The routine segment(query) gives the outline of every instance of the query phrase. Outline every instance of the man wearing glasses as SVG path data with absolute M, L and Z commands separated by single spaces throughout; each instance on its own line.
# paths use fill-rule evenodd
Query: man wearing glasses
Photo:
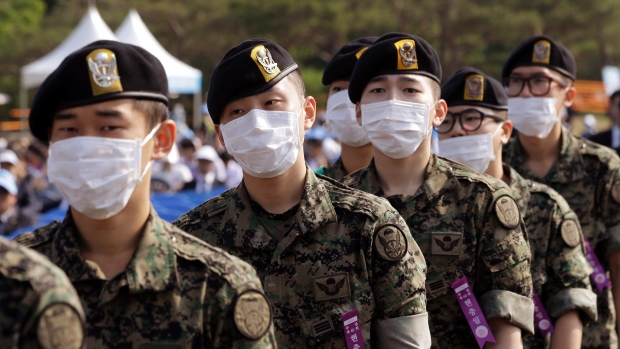
M 546 348 L 553 325 L 556 331 L 551 337 L 551 348 L 581 348 L 583 321 L 588 322 L 596 319 L 596 295 L 591 290 L 589 276 L 591 269 L 583 252 L 583 241 L 577 217 L 566 202 L 557 192 L 545 185 L 526 180 L 510 167 L 502 163 L 501 148 L 509 141 L 513 126 L 511 121 L 507 120 L 507 97 L 500 82 L 473 68 L 462 68 L 442 88 L 441 98 L 448 104 L 448 113 L 442 124 L 437 127 L 439 135 L 439 155 L 462 163 L 507 183 L 510 187 L 512 195 L 518 204 L 526 226 L 532 254 L 531 270 L 536 297 L 533 297 L 539 311 L 535 315 L 536 335 L 524 338 L 524 348 Z M 546 316 L 541 312 L 546 309 Z
M 516 48 L 504 65 L 502 76 L 508 99 L 508 118 L 519 133 L 503 149 L 503 159 L 525 178 L 535 180 L 551 187 L 563 196 L 578 216 L 586 242 L 586 254 L 595 271 L 591 277 L 598 290 L 598 321 L 590 324 L 584 329 L 582 348 L 617 348 L 616 326 L 613 307 L 620 311 L 620 185 L 620 159 L 612 150 L 574 136 L 562 127 L 560 113 L 562 108 L 571 106 L 576 93 L 573 84 L 576 74 L 576 62 L 568 49 L 545 36 L 536 36 L 526 40 Z M 602 264 L 609 272 L 611 283 L 604 272 L 600 272 Z M 616 288 L 610 289 L 611 284 L 617 284 Z

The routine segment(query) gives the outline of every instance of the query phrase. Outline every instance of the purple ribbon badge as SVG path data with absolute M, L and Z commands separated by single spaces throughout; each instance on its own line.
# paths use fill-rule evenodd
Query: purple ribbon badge
M 345 337 L 348 349 L 360 349 L 365 348 L 363 337 L 362 333 L 359 326 L 358 315 L 358 311 L 355 309 L 353 309 L 341 315 L 343 323 Z
M 480 348 L 482 349 L 486 341 L 487 342 L 495 343 L 496 342 L 488 324 L 472 291 L 471 290 L 466 277 L 461 278 L 450 285 L 455 291 L 457 299 L 475 337 Z
M 612 286 L 610 280 L 607 278 L 606 273 L 592 249 L 588 239 L 584 237 L 585 246 L 586 250 L 586 257 L 588 261 L 593 268 L 592 274 L 590 275 L 596 285 L 598 289 L 599 293 L 602 293 L 604 288 L 607 287 L 611 288 Z
M 535 307 L 534 316 L 534 322 L 539 330 L 543 338 L 547 338 L 547 334 L 554 334 L 555 332 L 553 324 L 535 290 L 532 295 L 533 302 Z

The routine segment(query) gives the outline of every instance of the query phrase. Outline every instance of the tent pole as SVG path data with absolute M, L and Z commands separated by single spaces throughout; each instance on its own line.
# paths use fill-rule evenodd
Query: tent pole
M 202 94 L 201 91 L 197 91 L 199 92 L 194 93 L 193 114 L 193 128 L 194 132 L 196 132 L 201 129 L 202 123 L 202 109 L 201 111 L 202 102 L 201 98 Z

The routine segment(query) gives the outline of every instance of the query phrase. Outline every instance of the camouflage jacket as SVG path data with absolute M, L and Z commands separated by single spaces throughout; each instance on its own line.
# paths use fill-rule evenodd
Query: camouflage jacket
M 394 195 L 386 198 L 405 220 L 415 240 L 421 248 L 428 266 L 426 289 L 428 301 L 429 324 L 434 348 L 477 348 L 476 340 L 462 311 L 451 285 L 454 281 L 466 276 L 487 319 L 500 317 L 528 332 L 533 334 L 533 304 L 531 300 L 532 282 L 530 271 L 530 251 L 519 211 L 506 185 L 500 181 L 455 162 L 433 155 L 427 165 L 423 184 L 414 196 Z M 344 178 L 343 184 L 380 196 L 384 196 L 373 160 L 370 165 Z
M 326 177 L 317 177 L 308 167 L 303 195 L 290 229 L 280 240 L 273 238 L 259 220 L 254 210 L 244 183 L 188 212 L 173 223 L 179 227 L 251 263 L 258 272 L 274 310 L 274 321 L 278 345 L 283 348 L 346 348 L 341 314 L 356 308 L 366 348 L 371 348 L 371 320 L 398 317 L 426 313 L 426 301 L 424 289 L 426 265 L 418 247 L 402 219 L 385 200 L 348 188 Z
M 323 167 L 315 172 L 318 174 L 321 174 L 328 177 L 333 179 L 339 181 L 343 178 L 348 174 L 345 168 L 341 157 L 339 157 L 337 161 L 332 164 L 332 165 L 327 167 Z
M 0 348 L 7 349 L 79 349 L 84 347 L 84 314 L 78 297 L 75 290 L 63 272 L 42 255 L 8 240 L 0 237 Z
M 526 226 L 532 257 L 531 268 L 534 288 L 550 317 L 554 320 L 570 310 L 579 310 L 582 318 L 586 323 L 597 319 L 596 294 L 592 292 L 589 279 L 592 269 L 584 254 L 584 246 L 578 218 L 561 196 L 548 186 L 525 179 L 507 165 L 504 165 L 504 175 L 510 178 L 510 189 L 519 207 Z M 545 341 L 537 331 L 537 335 L 524 338 L 525 348 L 545 348 Z M 544 319 L 534 319 L 535 323 Z
M 620 160 L 613 150 L 589 141 L 575 137 L 567 130 L 563 128 L 559 158 L 542 180 L 535 176 L 525 163 L 526 155 L 517 136 L 513 138 L 503 149 L 503 160 L 525 178 L 540 182 L 552 188 L 565 198 L 571 208 L 577 215 L 584 235 L 589 241 L 600 261 L 606 267 L 607 256 L 620 249 Z M 584 336 L 582 344 L 583 348 L 609 348 L 617 346 L 616 326 L 610 289 L 606 288 L 603 294 L 597 297 L 598 319 L 596 323 L 591 323 L 584 330 Z
M 264 297 L 259 280 L 249 265 L 181 231 L 159 218 L 152 209 L 138 246 L 124 272 L 108 281 L 96 263 L 82 259 L 77 242 L 78 234 L 69 212 L 62 223 L 54 222 L 35 231 L 18 237 L 17 241 L 40 252 L 65 271 L 78 292 L 86 314 L 87 348 L 276 348 L 268 303 Z M 257 312 L 254 317 L 247 313 L 253 309 Z

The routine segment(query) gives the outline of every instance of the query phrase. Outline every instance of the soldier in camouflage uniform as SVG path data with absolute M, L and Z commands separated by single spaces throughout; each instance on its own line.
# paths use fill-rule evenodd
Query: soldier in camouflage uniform
M 167 82 L 164 68 L 156 58 L 141 48 L 113 41 L 97 41 L 69 55 L 41 86 L 34 101 L 30 118 L 30 128 L 38 139 L 51 142 L 48 175 L 64 194 L 71 206 L 63 222 L 53 222 L 33 232 L 18 236 L 17 241 L 42 253 L 65 272 L 78 292 L 86 314 L 86 346 L 93 348 L 276 348 L 270 308 L 256 274 L 248 264 L 185 233 L 159 218 L 149 202 L 150 164 L 168 154 L 175 141 L 175 124 L 167 118 Z
M 427 261 L 427 306 L 433 344 L 436 348 L 475 348 L 477 339 L 485 336 L 489 328 L 480 329 L 481 320 L 488 319 L 497 344 L 487 343 L 486 348 L 505 348 L 521 346 L 521 332 L 533 333 L 533 304 L 531 300 L 532 284 L 530 269 L 530 252 L 519 211 L 507 187 L 503 182 L 476 172 L 458 163 L 439 158 L 430 151 L 430 133 L 432 125 L 438 126 L 445 116 L 447 109 L 445 102 L 439 99 L 441 72 L 439 59 L 432 46 L 421 38 L 407 34 L 391 33 L 381 37 L 366 50 L 356 65 L 349 87 L 349 95 L 352 102 L 357 103 L 357 116 L 368 133 L 374 148 L 374 158 L 370 165 L 344 178 L 343 184 L 386 198 L 405 220 Z M 481 306 L 483 315 L 471 307 L 465 315 L 451 285 L 465 276 Z M 468 326 L 469 314 L 476 314 Z
M 545 348 L 545 336 L 549 334 L 550 320 L 555 326 L 555 333 L 551 337 L 551 348 L 580 348 L 583 325 L 581 319 L 587 322 L 596 321 L 596 294 L 591 291 L 589 275 L 593 270 L 585 257 L 583 239 L 580 231 L 578 218 L 561 196 L 548 186 L 524 179 L 513 169 L 502 163 L 501 148 L 509 139 L 512 132 L 512 123 L 507 120 L 507 97 L 500 82 L 473 68 L 462 68 L 442 88 L 442 97 L 448 105 L 448 116 L 438 128 L 439 138 L 439 155 L 461 162 L 498 179 L 502 179 L 508 184 L 519 207 L 526 226 L 532 255 L 531 267 L 534 289 L 542 304 L 534 304 L 545 309 L 550 318 L 545 317 L 542 311 L 535 313 L 536 335 L 524 338 L 524 347 L 529 348 Z
M 326 177 L 316 175 L 305 165 L 301 137 L 314 121 L 316 104 L 312 97 L 306 97 L 301 74 L 291 56 L 276 43 L 263 39 L 249 39 L 231 49 L 214 70 L 208 96 L 209 108 L 221 141 L 244 170 L 244 180 L 240 185 L 188 212 L 173 223 L 180 228 L 249 262 L 256 268 L 273 308 L 276 337 L 280 348 L 428 348 L 430 343 L 424 286 L 426 265 L 418 247 L 401 217 L 385 200 L 346 187 Z
M 573 84 L 576 74 L 576 63 L 569 50 L 547 37 L 539 36 L 527 39 L 514 51 L 504 66 L 502 76 L 508 97 L 508 119 L 512 121 L 518 133 L 503 149 L 503 160 L 525 178 L 538 181 L 552 188 L 564 197 L 579 219 L 583 233 L 598 259 L 611 274 L 611 284 L 620 284 L 620 159 L 612 150 L 572 135 L 562 127 L 561 110 L 571 105 L 576 93 Z M 596 282 L 597 278 L 593 278 L 597 287 L 598 321 L 589 324 L 583 331 L 582 348 L 618 348 L 616 329 L 614 301 L 620 305 L 620 287 L 604 288 L 605 282 L 604 273 L 601 282 Z
M 0 237 L 0 348 L 7 349 L 39 349 L 78 349 L 83 348 L 84 340 L 84 314 L 78 297 L 74 289 L 64 273 L 43 256 L 33 251 Z
M 341 143 L 341 155 L 333 165 L 315 171 L 319 173 L 339 181 L 346 175 L 368 165 L 372 157 L 372 147 L 362 127 L 358 125 L 355 116 L 355 106 L 350 102 L 347 91 L 351 74 L 358 59 L 365 50 L 378 37 L 366 37 L 355 40 L 344 46 L 336 53 L 326 67 L 322 80 L 323 85 L 329 86 L 328 98 L 326 112 L 326 126 L 335 133 Z

